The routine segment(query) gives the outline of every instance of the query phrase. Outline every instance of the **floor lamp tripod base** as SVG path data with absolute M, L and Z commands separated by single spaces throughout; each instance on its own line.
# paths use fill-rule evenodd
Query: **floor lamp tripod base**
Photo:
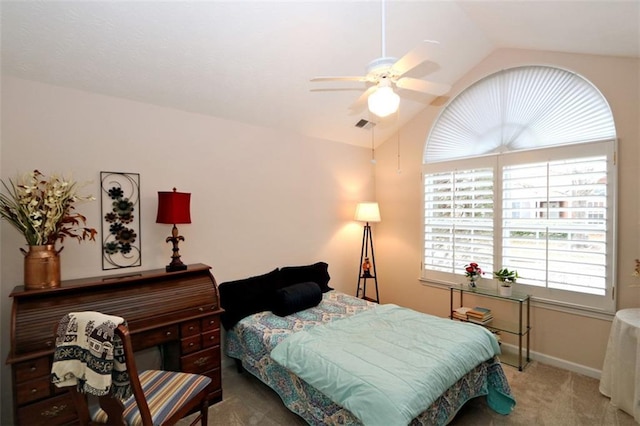
M 355 296 L 373 302 L 379 303 L 379 296 L 374 249 L 371 227 L 368 222 L 364 225 L 361 253 L 357 287 Z M 375 298 L 367 296 L 367 280 L 373 280 L 375 285 Z

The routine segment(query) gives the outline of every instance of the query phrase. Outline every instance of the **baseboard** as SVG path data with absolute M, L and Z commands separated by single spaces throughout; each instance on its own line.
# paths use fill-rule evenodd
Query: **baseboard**
M 601 376 L 601 370 L 596 369 L 555 357 L 534 351 L 530 351 L 530 359 L 538 362 L 567 370 L 573 372 L 597 379 L 599 380 Z M 518 347 L 512 344 L 502 343 L 500 348 L 505 352 L 518 355 Z

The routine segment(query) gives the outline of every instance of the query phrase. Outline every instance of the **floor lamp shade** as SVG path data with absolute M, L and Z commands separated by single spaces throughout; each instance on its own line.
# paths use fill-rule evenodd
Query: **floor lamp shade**
M 376 202 L 362 202 L 357 205 L 355 216 L 355 220 L 365 222 L 380 222 L 381 218 L 378 203 Z
M 180 260 L 179 247 L 179 241 L 184 241 L 184 237 L 179 235 L 176 224 L 186 224 L 191 223 L 190 212 L 190 200 L 191 194 L 178 192 L 174 187 L 172 192 L 158 192 L 158 209 L 156 222 L 164 224 L 173 224 L 171 236 L 166 238 L 167 243 L 172 242 L 172 250 L 171 263 L 166 266 L 166 272 L 178 271 L 187 269 L 187 266 Z

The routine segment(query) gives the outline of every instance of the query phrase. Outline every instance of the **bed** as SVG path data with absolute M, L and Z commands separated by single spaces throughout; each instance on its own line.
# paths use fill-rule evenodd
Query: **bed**
M 440 356 L 445 364 L 433 369 L 440 379 L 422 379 L 404 366 L 414 364 L 419 368 L 432 362 L 425 358 L 414 358 L 418 342 L 424 334 L 416 326 L 385 330 L 393 349 L 405 345 L 394 337 L 409 329 L 420 333 L 411 335 L 410 361 L 398 357 L 397 350 L 369 348 L 372 352 L 364 357 L 358 355 L 362 347 L 346 349 L 353 336 L 369 336 L 373 331 L 367 329 L 373 318 L 381 316 L 383 328 L 392 323 L 401 324 L 415 319 L 430 321 L 424 330 L 434 330 L 455 325 L 465 327 L 462 332 L 447 330 L 444 338 L 438 338 L 437 342 L 450 340 L 447 336 L 469 333 L 490 334 L 482 327 L 435 317 L 392 305 L 380 305 L 339 292 L 329 288 L 325 263 L 290 269 L 282 268 L 260 277 L 220 284 L 221 304 L 227 311 L 222 323 L 227 328 L 225 352 L 247 371 L 275 390 L 288 408 L 312 425 L 357 424 L 386 424 L 444 425 L 450 422 L 461 407 L 470 399 L 486 394 L 488 406 L 503 414 L 508 414 L 516 404 L 495 351 L 483 352 L 482 346 L 467 345 L 467 337 L 460 337 L 470 352 L 477 352 L 476 359 L 466 366 L 459 358 L 460 344 L 454 342 L 455 352 Z M 310 348 L 328 352 L 330 366 L 315 365 L 312 361 Z M 388 384 L 379 403 L 375 399 L 380 392 L 374 380 L 391 380 L 395 375 L 401 379 L 400 385 Z M 369 365 L 368 356 L 375 357 L 374 352 L 389 352 L 392 356 L 381 361 L 382 365 Z M 428 343 L 434 337 L 424 337 L 425 342 L 419 344 L 430 349 L 425 353 L 441 353 L 440 343 Z M 433 396 L 418 386 L 426 383 L 430 388 L 434 382 L 442 388 Z M 345 372 L 357 374 L 359 369 L 367 378 L 355 377 L 355 384 L 346 382 Z M 351 353 L 356 353 L 348 367 L 340 366 L 336 358 L 344 358 Z M 275 295 L 289 290 L 289 297 L 284 307 Z M 334 329 L 342 329 L 346 343 L 336 340 Z M 410 391 L 406 396 L 387 389 L 405 388 Z M 486 348 L 498 343 L 479 336 Z M 460 377 L 449 376 L 449 368 L 465 370 L 456 374 Z M 296 354 L 303 357 L 289 365 L 288 357 Z M 333 348 L 326 341 L 318 340 L 327 337 L 338 345 Z M 392 411 L 398 407 L 404 411 L 406 405 L 412 409 L 398 413 Z M 403 380 L 413 380 L 415 374 L 417 382 L 406 385 Z M 373 335 L 364 341 L 379 340 Z M 382 314 L 403 320 L 391 320 Z M 307 280 L 303 285 L 294 281 Z M 388 410 L 383 407 L 384 403 L 390 404 Z M 450 381 L 446 385 L 439 380 Z M 375 408 L 383 410 L 376 414 Z

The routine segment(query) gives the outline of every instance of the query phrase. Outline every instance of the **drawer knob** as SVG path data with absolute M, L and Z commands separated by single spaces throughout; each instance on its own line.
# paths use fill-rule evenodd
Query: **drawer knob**
M 195 329 L 195 327 L 191 326 L 189 328 L 190 332 L 191 331 Z
M 33 394 L 37 393 L 38 390 L 36 388 L 32 388 L 34 389 L 31 389 L 31 393 Z
M 194 364 L 200 367 L 206 365 L 209 358 L 210 357 L 202 357 L 194 361 Z
M 50 340 L 45 342 L 46 346 L 50 347 L 53 346 L 53 342 Z
M 36 366 L 31 366 L 30 371 L 32 372 L 36 371 L 37 367 L 36 369 Z
M 210 340 L 213 341 L 215 340 L 215 336 L 210 336 Z
M 67 408 L 67 406 L 63 404 L 63 405 L 57 406 L 53 406 L 50 410 L 46 410 L 42 412 L 41 411 L 41 416 L 50 418 L 58 416 L 59 414 Z
M 195 343 L 191 342 L 189 344 L 190 347 L 194 346 L 194 344 Z
M 167 331 L 166 334 L 166 336 L 171 336 L 172 332 L 171 331 Z
M 204 310 L 204 308 L 200 307 L 199 310 L 201 312 L 205 311 Z

